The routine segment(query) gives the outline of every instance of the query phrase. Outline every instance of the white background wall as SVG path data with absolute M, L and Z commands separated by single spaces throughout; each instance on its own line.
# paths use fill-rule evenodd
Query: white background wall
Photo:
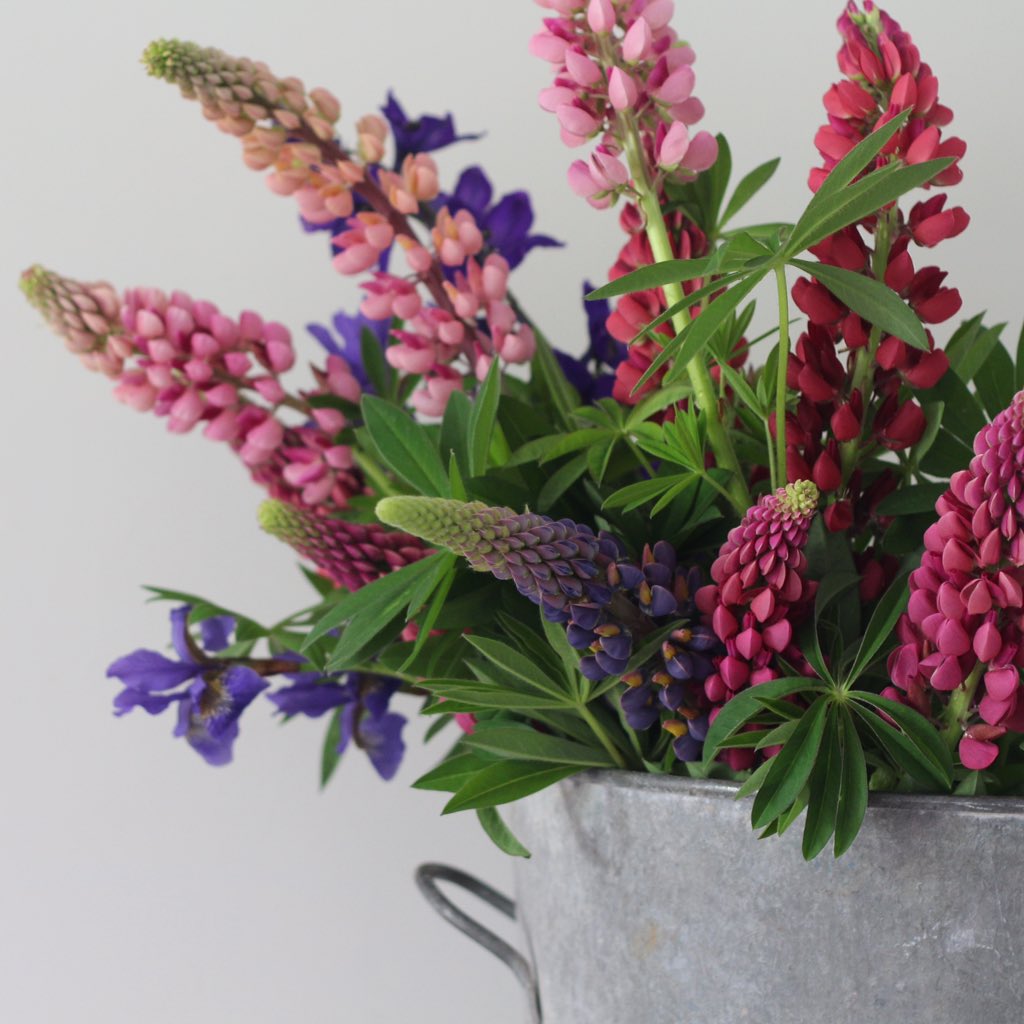
M 105 380 L 85 373 L 22 300 L 15 286 L 20 269 L 37 260 L 78 278 L 186 289 L 233 314 L 251 307 L 294 328 L 352 302 L 353 288 L 331 270 L 322 238 L 301 235 L 291 202 L 274 197 L 241 163 L 237 143 L 213 130 L 174 89 L 145 77 L 137 56 L 153 36 L 177 35 L 264 59 L 277 71 L 330 87 L 344 100 L 346 126 L 377 106 L 391 85 L 410 112 L 454 110 L 462 130 L 487 129 L 487 139 L 443 154 L 444 170 L 480 161 L 502 191 L 526 186 L 534 195 L 540 229 L 573 242 L 567 250 L 534 252 L 517 276 L 517 290 L 553 337 L 574 348 L 584 340 L 577 295 L 582 277 L 600 279 L 620 242 L 613 215 L 594 213 L 563 185 L 570 156 L 534 100 L 547 69 L 525 51 L 543 13 L 527 0 L 224 3 L 207 0 L 98 0 L 30 5 L 0 0 L 0 82 L 5 100 L 0 212 L 3 329 L 0 413 L 0 647 L 3 653 L 0 759 L 0 1019 L 26 1024 L 212 1021 L 513 1022 L 524 1018 L 512 976 L 426 910 L 410 881 L 414 865 L 426 859 L 450 860 L 507 887 L 510 868 L 468 818 L 439 819 L 442 799 L 405 788 L 442 750 L 413 747 L 397 781 L 382 785 L 360 755 L 350 756 L 325 794 L 315 786 L 322 724 L 302 721 L 281 729 L 263 708 L 247 713 L 232 767 L 212 770 L 171 734 L 170 718 L 112 718 L 106 664 L 137 646 L 164 645 L 167 608 L 143 604 L 141 582 L 180 586 L 272 621 L 308 598 L 289 550 L 257 531 L 253 515 L 260 496 L 226 451 L 197 437 L 181 439 L 111 400 Z M 941 79 L 941 98 L 956 111 L 955 131 L 968 140 L 965 181 L 954 196 L 975 218 L 968 234 L 937 251 L 971 312 L 986 308 L 1015 332 L 1021 316 L 1020 75 L 1021 8 L 1004 0 L 968 7 L 950 0 L 894 0 L 893 8 Z M 780 176 L 751 210 L 752 219 L 793 218 L 804 201 L 822 93 L 834 79 L 838 3 L 717 1 L 679 11 L 675 25 L 698 47 L 698 93 L 709 107 L 705 127 L 727 133 L 741 171 L 781 152 Z

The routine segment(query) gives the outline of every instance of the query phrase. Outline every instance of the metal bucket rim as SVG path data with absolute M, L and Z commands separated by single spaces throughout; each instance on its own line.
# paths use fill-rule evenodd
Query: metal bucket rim
M 590 769 L 562 781 L 559 785 L 570 787 L 589 785 L 631 790 L 642 793 L 664 793 L 722 799 L 733 799 L 742 783 L 715 779 L 700 779 L 682 776 L 610 769 Z M 910 794 L 883 792 L 869 793 L 868 813 L 874 808 L 951 814 L 1024 816 L 1024 798 L 1009 796 L 959 796 L 935 794 Z

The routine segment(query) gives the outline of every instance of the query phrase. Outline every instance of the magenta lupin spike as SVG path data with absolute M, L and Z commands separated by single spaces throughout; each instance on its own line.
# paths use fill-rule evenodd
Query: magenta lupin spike
M 807 665 L 794 643 L 794 627 L 804 618 L 812 603 L 817 584 L 805 578 L 807 561 L 803 549 L 818 505 L 819 491 L 813 482 L 805 479 L 762 497 L 730 533 L 711 569 L 713 583 L 700 589 L 696 595 L 697 606 L 727 652 L 716 660 L 716 669 L 705 682 L 705 694 L 717 709 L 743 688 L 778 677 L 775 656 L 780 654 L 801 669 Z M 741 757 L 749 752 L 737 751 L 734 756 Z
M 423 557 L 427 550 L 418 538 L 372 524 L 360 524 L 312 512 L 281 501 L 269 500 L 261 505 L 258 513 L 260 524 L 265 531 L 289 544 L 304 558 L 315 564 L 322 574 L 338 586 L 354 590 Z
M 1024 633 L 1020 627 L 1024 601 L 1024 392 L 1019 392 L 1009 406 L 975 436 L 974 455 L 967 469 L 952 475 L 949 488 L 936 503 L 938 518 L 924 534 L 925 550 L 919 568 L 910 574 L 908 607 L 897 628 L 902 643 L 890 656 L 888 669 L 898 694 L 927 715 L 931 710 L 931 695 L 939 694 L 946 703 L 947 736 L 958 741 L 963 766 L 977 771 L 988 767 L 999 753 L 995 740 L 1007 730 L 1024 731 L 1024 704 L 1020 699 L 1020 671 L 1024 664 Z

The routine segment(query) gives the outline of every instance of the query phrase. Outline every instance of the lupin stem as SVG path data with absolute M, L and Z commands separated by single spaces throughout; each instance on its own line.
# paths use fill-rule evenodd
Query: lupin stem
M 732 474 L 727 488 L 732 505 L 742 514 L 750 506 L 750 496 L 743 478 L 742 470 L 722 420 L 710 373 L 702 357 L 698 355 L 689 361 L 686 368 L 698 407 L 706 416 L 708 440 L 718 466 Z M 620 114 L 623 131 L 622 141 L 645 224 L 645 229 L 656 263 L 675 258 L 658 197 L 648 177 L 635 122 L 627 111 Z M 684 303 L 685 294 L 680 283 L 670 283 L 662 286 L 669 307 Z M 672 318 L 672 326 L 680 333 L 690 322 L 690 315 L 684 304 Z

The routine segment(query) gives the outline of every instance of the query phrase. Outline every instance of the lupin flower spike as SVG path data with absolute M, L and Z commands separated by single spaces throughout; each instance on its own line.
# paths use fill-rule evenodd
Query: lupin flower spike
M 374 525 L 354 523 L 312 512 L 281 501 L 269 500 L 261 504 L 258 515 L 261 527 L 268 533 L 289 544 L 303 557 L 314 563 L 323 575 L 339 586 L 354 590 L 390 572 L 420 559 L 425 553 L 423 545 L 416 537 L 383 529 Z
M 865 488 L 858 470 L 861 450 L 869 446 L 902 451 L 919 443 L 928 421 L 913 392 L 934 387 L 948 370 L 949 360 L 928 334 L 930 350 L 920 350 L 866 322 L 827 289 L 823 282 L 800 277 L 793 286 L 792 297 L 809 322 L 787 364 L 787 383 L 798 395 L 797 409 L 786 417 L 785 429 L 787 479 L 812 478 L 825 496 L 824 525 L 833 532 L 853 530 L 870 541 L 857 554 L 863 601 L 877 598 L 896 571 L 896 561 L 880 554 L 875 543 L 881 531 L 875 512 L 879 500 L 898 483 L 890 470 L 884 470 Z M 937 173 L 924 187 L 955 185 L 962 177 L 959 161 L 966 149 L 962 139 L 940 137 L 952 119 L 952 111 L 938 102 L 938 81 L 905 30 L 870 0 L 861 8 L 851 0 L 837 23 L 843 42 L 837 59 L 844 78 L 823 96 L 828 120 L 814 138 L 823 163 L 811 171 L 809 185 L 815 192 L 835 165 L 864 138 L 903 111 L 908 118 L 877 159 L 878 166 L 899 162 L 910 166 L 941 157 L 957 161 Z M 943 323 L 961 307 L 959 291 L 944 284 L 947 275 L 935 266 L 915 267 L 912 245 L 929 248 L 964 231 L 970 219 L 961 207 L 945 209 L 947 195 L 935 193 L 904 211 L 896 203 L 838 231 L 811 248 L 822 263 L 876 278 L 901 295 L 925 325 Z
M 924 534 L 925 551 L 919 568 L 911 574 L 909 607 L 897 626 L 902 645 L 890 655 L 889 674 L 903 699 L 929 715 L 932 693 L 949 700 L 944 711 L 945 734 L 951 745 L 958 742 L 961 761 L 968 769 L 981 770 L 990 766 L 1000 751 L 995 741 L 1009 729 L 1024 732 L 1024 704 L 1020 701 L 1024 646 L 1021 618 L 1024 605 L 1024 391 L 974 438 L 974 456 L 968 468 L 953 475 L 949 488 L 935 504 L 939 518 Z
M 697 606 L 727 651 L 705 683 L 706 698 L 718 708 L 743 688 L 780 676 L 774 658 L 780 654 L 799 666 L 805 663 L 793 643 L 795 627 L 807 613 L 817 585 L 805 578 L 806 560 L 803 550 L 817 507 L 820 492 L 812 481 L 803 480 L 764 496 L 730 533 L 710 571 L 714 583 L 701 589 L 696 596 Z
M 69 350 L 78 355 L 87 368 L 116 377 L 120 371 L 125 353 L 116 338 L 124 333 L 120 321 L 120 299 L 115 289 L 107 283 L 84 283 L 65 278 L 39 265 L 35 265 L 21 273 L 20 286 L 27 299 L 43 316 L 51 328 L 64 339 Z
M 614 540 L 596 537 L 591 529 L 567 519 L 557 521 L 536 513 L 516 513 L 510 508 L 489 507 L 480 502 L 467 503 L 451 499 L 405 496 L 383 498 L 375 508 L 380 521 L 462 555 L 475 570 L 491 572 L 498 579 L 512 579 L 521 594 L 554 613 L 562 611 L 570 600 L 591 600 L 603 605 L 611 598 L 602 568 L 618 553 Z
M 634 729 L 648 729 L 665 713 L 679 713 L 690 725 L 676 727 L 674 749 L 682 760 L 696 759 L 707 725 L 702 686 L 712 667 L 711 657 L 720 646 L 709 628 L 687 623 L 695 611 L 691 596 L 698 581 L 696 571 L 678 566 L 675 550 L 664 540 L 645 550 L 640 564 L 627 560 L 617 539 L 566 519 L 555 521 L 543 515 L 431 497 L 388 497 L 377 503 L 378 519 L 463 555 L 476 570 L 489 572 L 499 579 L 512 579 L 520 593 L 541 606 L 547 619 L 565 623 L 569 644 L 581 653 L 580 672 L 591 681 L 619 675 L 626 686 L 620 700 L 626 719 Z M 677 619 L 680 623 L 648 662 L 626 675 L 636 640 Z
M 308 93 L 297 78 L 278 79 L 264 63 L 230 56 L 219 50 L 175 39 L 153 41 L 143 53 L 142 61 L 150 75 L 177 85 L 184 96 L 200 102 L 207 117 L 230 134 L 242 135 L 252 130 L 258 121 L 271 116 L 286 130 L 296 130 L 304 123 L 318 138 L 329 139 L 333 133 L 333 126 L 340 116 L 340 103 L 326 90 L 317 87 Z

